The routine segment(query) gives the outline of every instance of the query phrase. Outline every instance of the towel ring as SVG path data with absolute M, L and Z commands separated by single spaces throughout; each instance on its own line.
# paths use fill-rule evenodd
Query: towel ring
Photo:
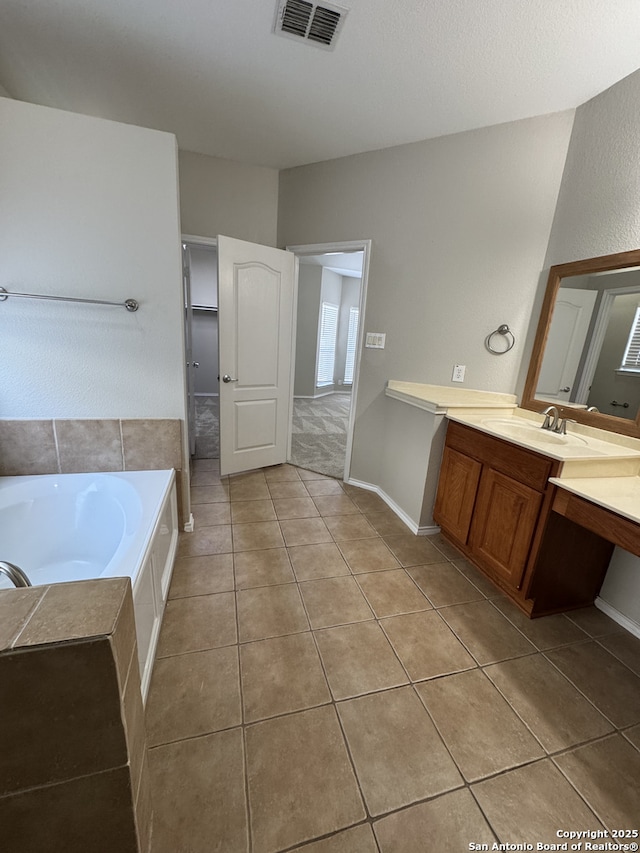
M 485 345 L 490 352 L 496 354 L 503 354 L 511 350 L 515 344 L 515 337 L 509 328 L 507 324 L 501 324 L 498 328 L 488 335 L 485 341 Z M 495 349 L 492 345 L 492 340 L 495 335 L 510 336 L 510 342 L 507 337 L 507 345 L 505 349 Z

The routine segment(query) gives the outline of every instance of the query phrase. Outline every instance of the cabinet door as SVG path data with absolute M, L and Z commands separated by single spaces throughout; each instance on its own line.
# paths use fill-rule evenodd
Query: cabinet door
M 542 500 L 540 493 L 490 468 L 485 468 L 482 474 L 474 516 L 469 539 L 473 553 L 487 570 L 516 589 L 520 587 Z
M 434 518 L 444 531 L 462 543 L 466 543 L 472 516 L 482 467 L 481 463 L 449 447 L 445 447 L 441 468 L 438 489 L 434 511 Z

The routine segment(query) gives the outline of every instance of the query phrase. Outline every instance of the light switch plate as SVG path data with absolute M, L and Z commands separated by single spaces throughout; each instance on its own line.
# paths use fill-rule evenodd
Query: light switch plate
M 385 349 L 386 333 L 367 332 L 365 338 L 365 347 L 370 348 L 374 348 Z

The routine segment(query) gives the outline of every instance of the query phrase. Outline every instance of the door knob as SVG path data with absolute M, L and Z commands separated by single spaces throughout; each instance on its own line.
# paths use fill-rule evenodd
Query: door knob
M 235 379 L 234 379 L 227 374 L 224 374 L 222 378 L 224 383 L 235 382 L 239 380 Z
M 194 362 L 192 363 L 194 368 L 199 368 L 200 364 L 199 362 Z
M 560 392 L 568 392 L 571 390 L 570 386 L 567 386 L 560 389 Z

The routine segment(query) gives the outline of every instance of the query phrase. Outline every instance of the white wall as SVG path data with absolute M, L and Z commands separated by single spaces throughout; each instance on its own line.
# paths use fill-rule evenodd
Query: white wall
M 217 308 L 218 301 L 217 248 L 192 244 L 189 246 L 191 303 L 195 305 L 202 305 Z
M 545 266 L 638 248 L 640 244 L 640 113 L 637 106 L 640 99 L 640 72 L 636 72 L 578 109 L 574 126 L 547 255 Z M 640 626 L 640 560 L 616 548 L 601 594 L 605 601 Z M 532 329 L 536 326 L 538 310 L 532 322 Z M 543 283 L 537 301 L 541 305 Z
M 387 332 L 386 350 L 365 349 L 362 355 L 351 476 L 380 486 L 380 460 L 385 438 L 386 403 L 383 389 L 388 378 L 449 385 L 453 363 L 467 364 L 467 387 L 514 392 L 524 339 L 545 255 L 574 113 L 561 113 L 283 171 L 280 178 L 278 243 L 286 245 L 373 239 L 364 330 Z M 507 356 L 489 355 L 483 344 L 487 334 L 506 321 L 520 342 Z
M 215 237 L 219 234 L 271 246 L 276 246 L 278 194 L 278 170 L 270 168 L 243 164 L 232 161 L 180 150 L 179 155 L 181 217 L 183 233 L 198 236 Z
M 295 376 L 294 381 L 294 396 L 314 397 L 315 393 L 316 363 L 318 331 L 322 281 L 322 267 L 305 264 L 299 264 L 296 336 Z
M 338 384 L 344 380 L 347 350 L 350 308 L 359 308 L 361 279 L 352 277 L 342 276 L 342 282 L 341 297 L 336 352 L 335 376 L 338 390 L 350 392 L 352 386 L 348 385 L 343 387 Z
M 0 303 L 0 418 L 185 418 L 179 210 L 177 196 L 177 156 L 175 139 L 172 135 L 0 98 L 0 284 L 18 291 L 117 300 L 133 297 L 141 303 L 137 314 L 121 308 L 14 299 Z
M 216 312 L 199 310 L 195 307 L 192 312 L 192 358 L 199 366 L 194 372 L 194 393 L 209 395 L 219 393 L 218 317 Z M 189 248 L 191 302 L 193 306 L 218 307 L 217 248 L 191 244 Z

